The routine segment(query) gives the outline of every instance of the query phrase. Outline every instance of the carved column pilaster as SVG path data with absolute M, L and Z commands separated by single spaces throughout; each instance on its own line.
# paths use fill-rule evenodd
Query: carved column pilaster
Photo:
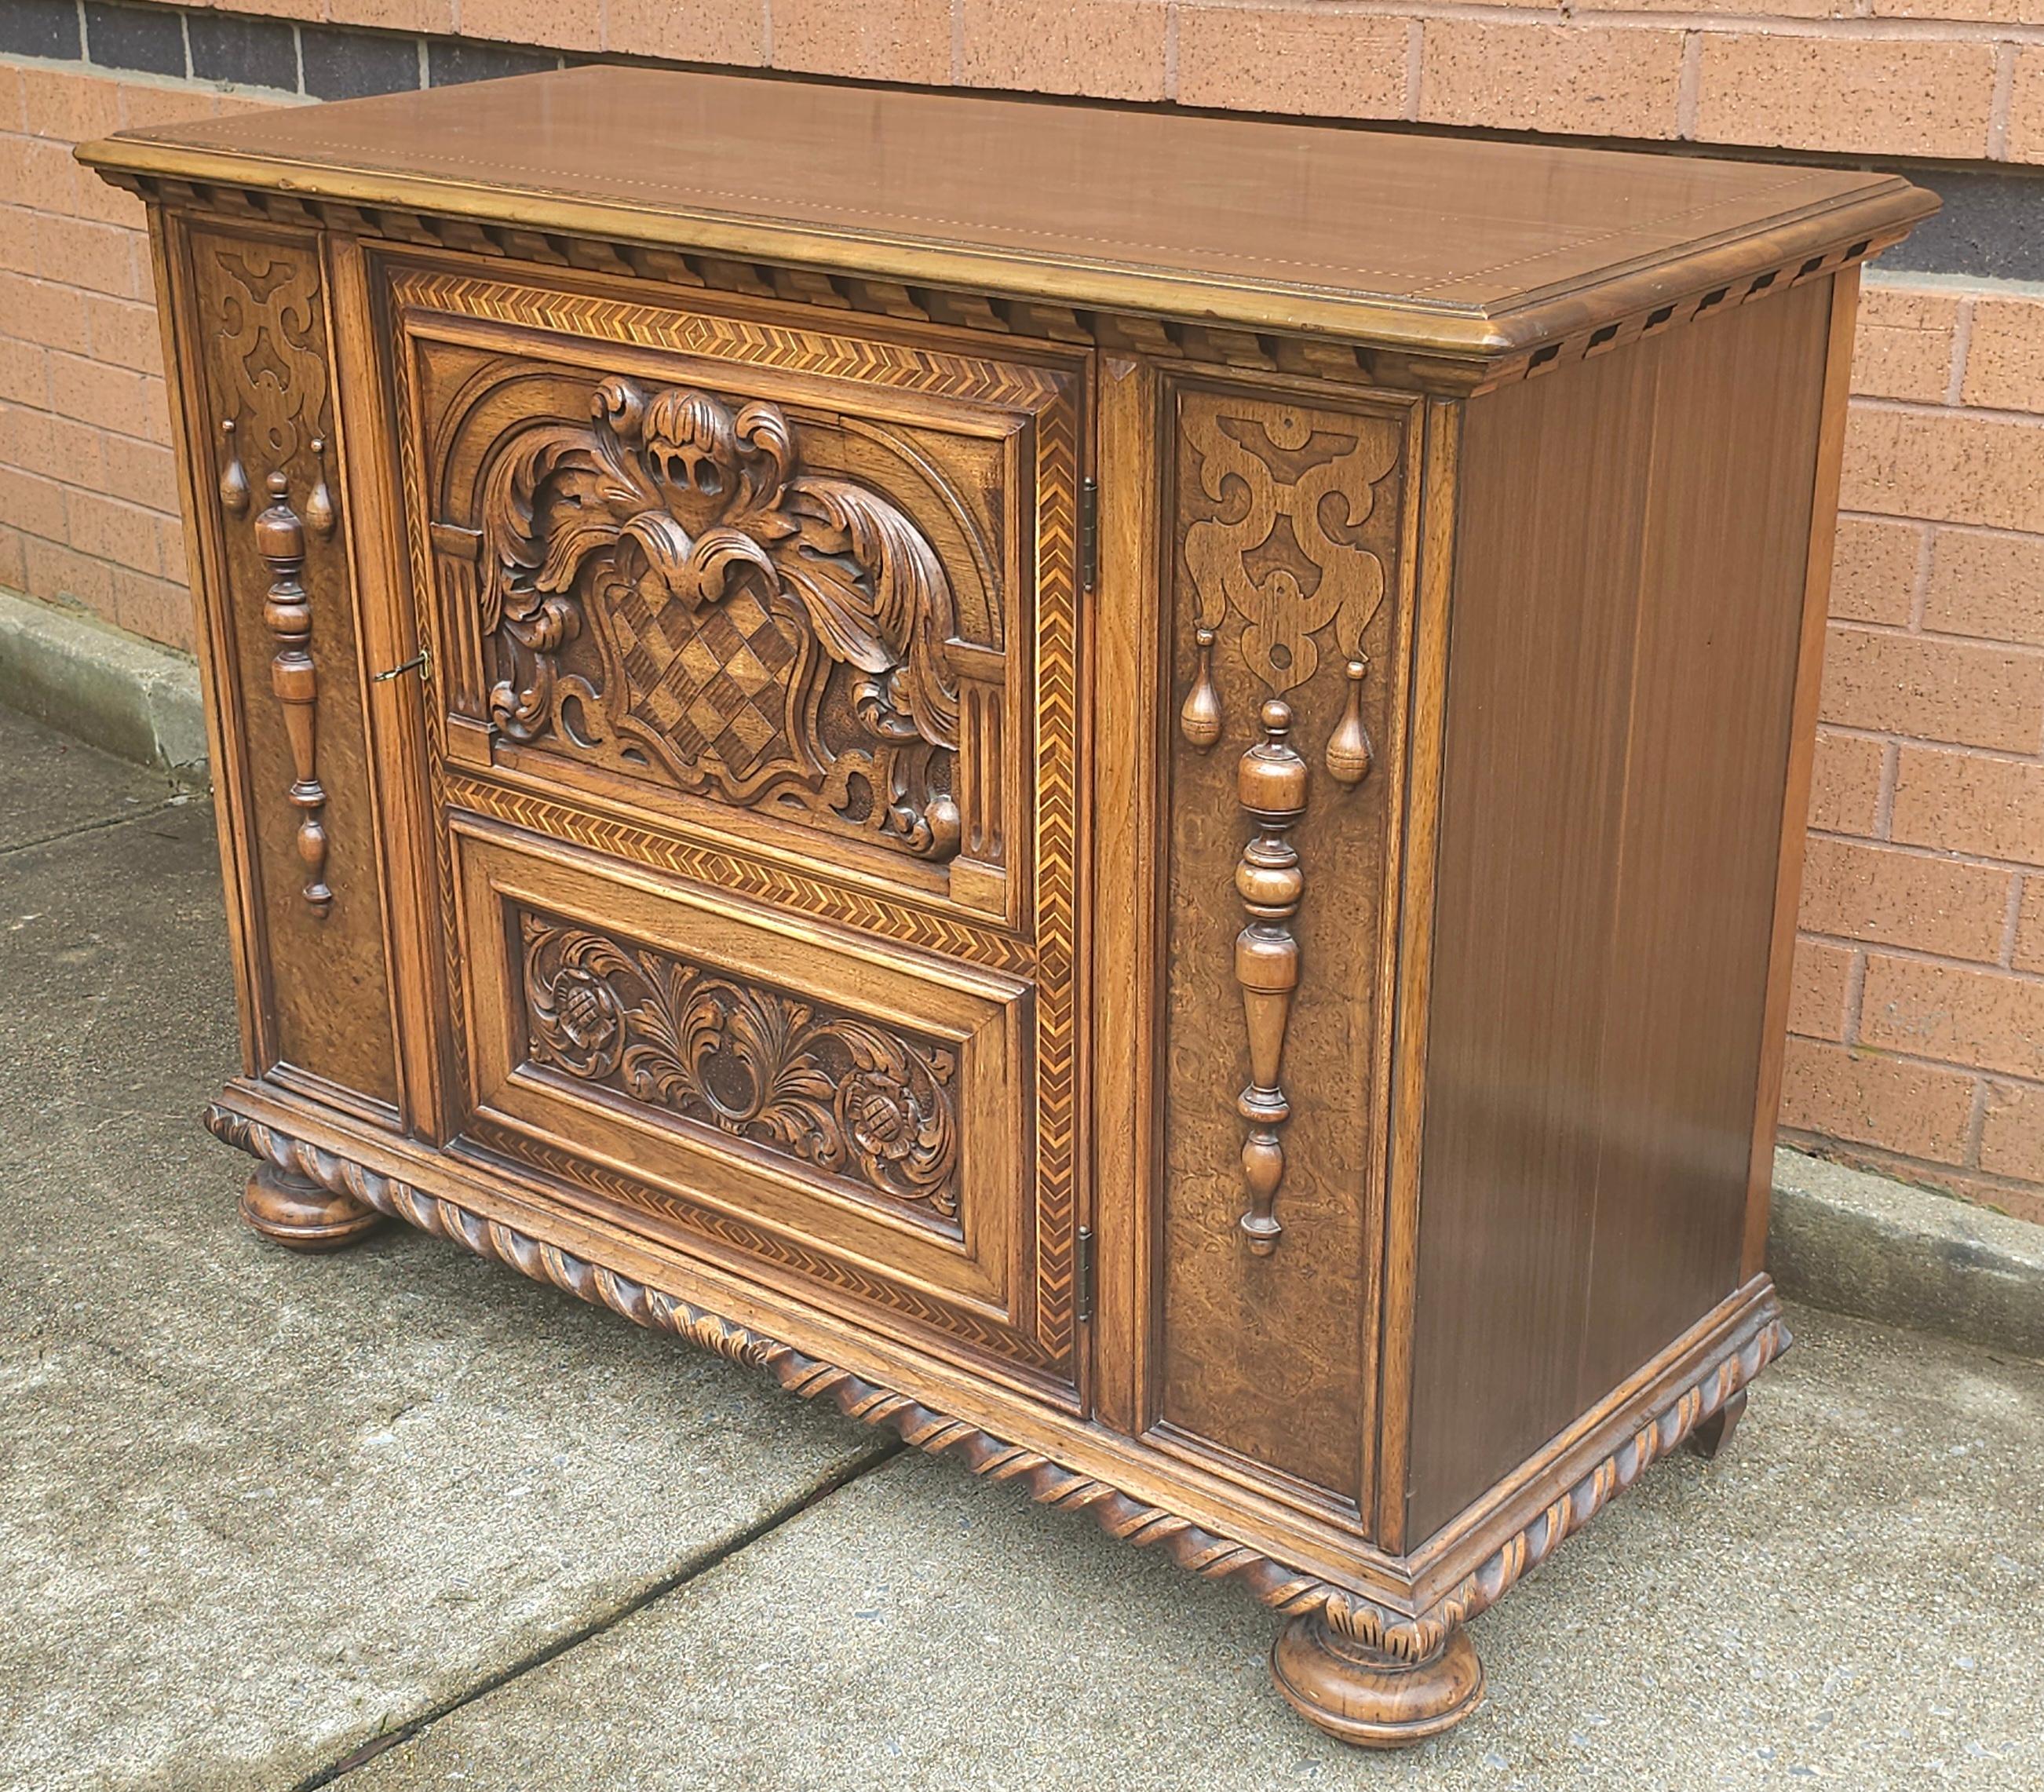
M 1207 752 L 1228 732 L 1222 676 L 1240 694 L 1245 671 L 1262 689 L 1260 733 L 1238 763 L 1237 797 L 1254 829 L 1235 868 L 1235 883 L 1249 917 L 1235 940 L 1235 972 L 1244 1005 L 1251 1076 L 1235 1105 L 1248 1129 L 1241 1152 L 1248 1204 L 1238 1224 L 1251 1253 L 1270 1256 L 1283 1233 L 1276 1206 L 1286 1165 L 1281 1131 L 1292 1114 L 1282 1079 L 1283 1054 L 1303 966 L 1293 925 L 1306 891 L 1300 854 L 1291 836 L 1305 814 L 1311 768 L 1292 743 L 1295 699 L 1312 685 L 1330 634 L 1346 675 L 1342 702 L 1320 756 L 1336 795 L 1363 784 L 1374 759 L 1363 708 L 1370 663 L 1364 644 L 1386 590 L 1385 563 L 1356 536 L 1377 506 L 1376 486 L 1397 469 L 1400 444 L 1395 429 L 1353 416 L 1247 395 L 1185 402 L 1179 415 L 1193 475 L 1181 489 L 1187 519 L 1181 553 L 1192 587 L 1192 681 L 1178 710 L 1179 733 L 1196 751 Z M 1224 653 L 1238 664 L 1217 674 Z

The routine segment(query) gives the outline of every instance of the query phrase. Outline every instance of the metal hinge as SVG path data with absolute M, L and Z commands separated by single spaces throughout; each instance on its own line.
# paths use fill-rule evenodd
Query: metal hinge
M 1078 544 L 1081 588 L 1089 593 L 1096 587 L 1098 568 L 1099 508 L 1097 482 L 1089 476 L 1082 481 L 1079 492 Z
M 1094 1236 L 1090 1228 L 1082 1226 L 1078 1229 L 1075 1239 L 1076 1318 L 1079 1323 L 1090 1322 L 1093 1316 L 1095 1267 Z

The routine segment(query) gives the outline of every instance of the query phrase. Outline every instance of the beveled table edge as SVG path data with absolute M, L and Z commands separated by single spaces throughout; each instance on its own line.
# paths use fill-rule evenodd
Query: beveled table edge
M 782 263 L 823 271 L 1251 329 L 1314 335 L 1484 363 L 1520 356 L 1574 333 L 1622 321 L 1645 308 L 1858 244 L 1851 260 L 1876 252 L 1940 207 L 1937 196 L 1894 175 L 1865 188 L 1662 253 L 1638 256 L 1593 279 L 1565 282 L 1501 307 L 1335 290 L 1324 286 L 1242 279 L 1115 262 L 690 208 L 644 206 L 444 177 L 377 170 L 180 143 L 173 132 L 121 133 L 78 146 L 76 160 L 104 175 L 239 188 L 369 208 L 399 210 L 650 247 Z

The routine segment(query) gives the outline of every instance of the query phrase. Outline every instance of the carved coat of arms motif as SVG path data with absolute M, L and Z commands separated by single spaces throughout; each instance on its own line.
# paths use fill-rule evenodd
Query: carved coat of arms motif
M 960 815 L 950 788 L 959 729 L 959 686 L 946 650 L 955 629 L 953 595 L 936 551 L 898 507 L 854 480 L 801 471 L 794 430 L 778 406 L 755 401 L 736 410 L 701 390 L 667 388 L 651 394 L 616 378 L 596 387 L 589 424 L 539 423 L 511 436 L 485 474 L 482 625 L 497 654 L 491 720 L 508 738 L 526 742 L 548 734 L 575 748 L 613 742 L 630 762 L 659 767 L 689 791 L 845 827 L 932 859 L 958 850 Z M 601 648 L 601 679 L 563 666 L 562 652 L 586 628 Z

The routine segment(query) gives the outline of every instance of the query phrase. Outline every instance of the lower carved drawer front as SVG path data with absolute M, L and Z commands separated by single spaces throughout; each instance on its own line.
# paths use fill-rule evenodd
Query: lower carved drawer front
M 472 1104 L 467 1141 L 546 1174 L 586 1207 L 874 1325 L 891 1326 L 950 1355 L 1019 1368 L 1035 1387 L 1066 1381 L 1036 1329 L 1027 1038 L 1032 991 L 1014 979 L 877 944 L 712 892 L 638 878 L 626 869 L 481 820 L 451 819 L 466 937 L 464 993 Z

